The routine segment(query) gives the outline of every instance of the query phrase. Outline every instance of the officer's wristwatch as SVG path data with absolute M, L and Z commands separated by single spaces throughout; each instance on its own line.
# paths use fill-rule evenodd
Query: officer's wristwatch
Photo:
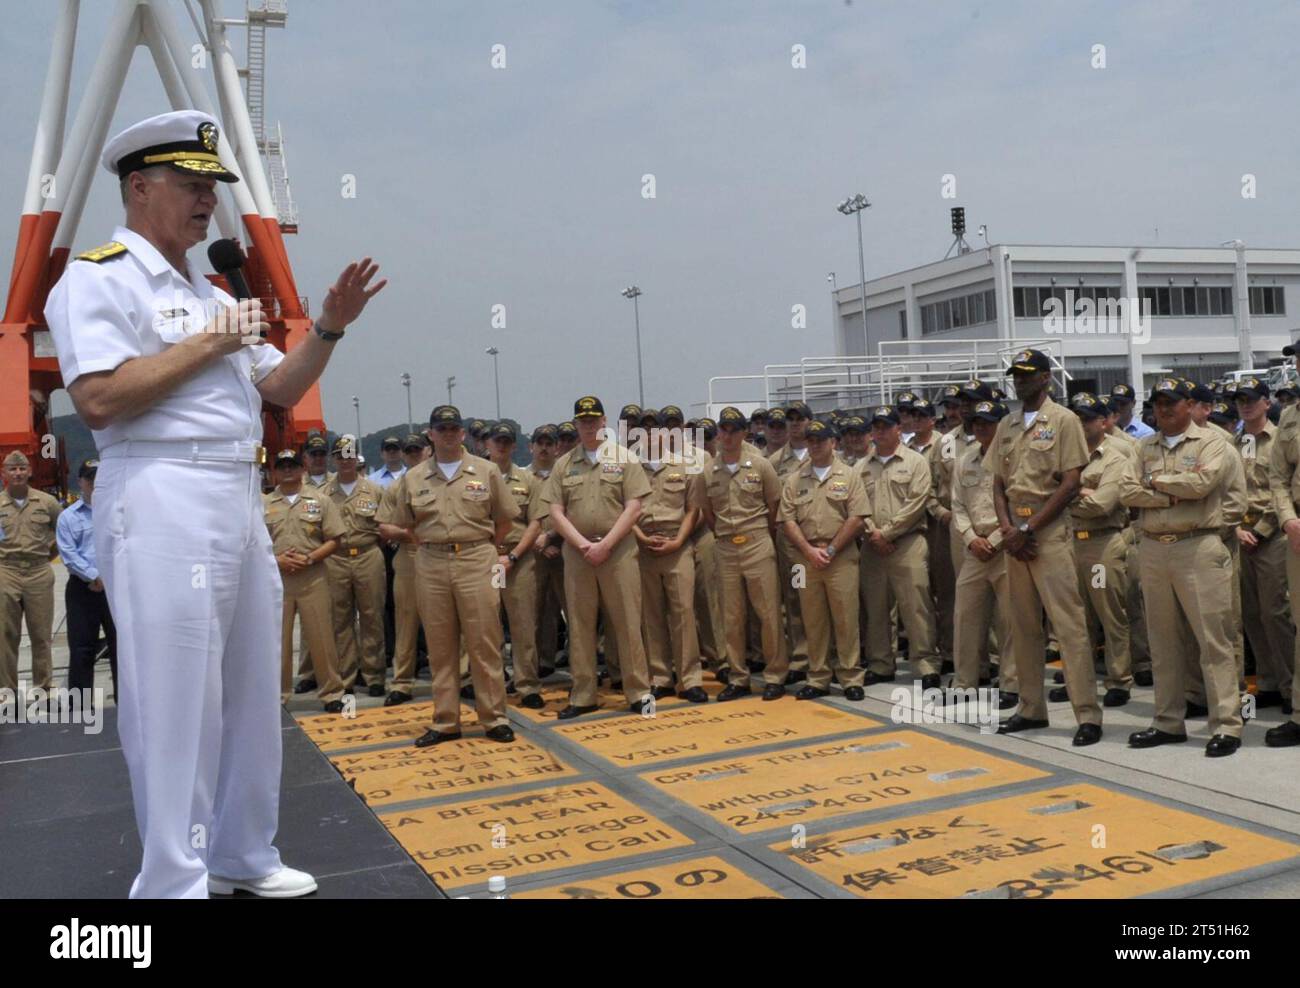
M 517 563 L 518 559 L 517 555 L 512 551 L 507 554 L 507 559 L 512 565 Z
M 344 337 L 344 332 L 330 332 L 323 330 L 320 326 L 318 321 L 313 324 L 314 332 L 323 340 L 327 342 L 336 342 Z
M 835 556 L 837 550 L 833 544 L 827 546 L 825 550 L 827 557 L 833 559 Z
M 1028 521 L 1023 521 L 1017 528 L 1017 530 L 1026 536 L 1031 536 L 1033 533 Z

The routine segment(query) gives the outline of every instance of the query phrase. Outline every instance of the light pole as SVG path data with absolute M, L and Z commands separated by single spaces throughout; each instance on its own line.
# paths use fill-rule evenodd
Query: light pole
M 865 196 L 860 193 L 851 198 L 847 198 L 837 205 L 836 209 L 845 215 L 854 215 L 857 221 L 857 227 L 860 269 L 862 316 L 864 335 L 864 348 L 868 344 L 867 327 L 867 314 L 865 284 L 865 269 L 861 217 L 861 211 L 872 206 Z
M 453 389 L 456 383 L 456 379 L 454 375 L 447 377 L 446 382 L 448 398 L 448 404 L 453 406 L 452 393 Z
M 639 326 L 639 307 L 638 298 L 643 294 L 637 285 L 631 285 L 620 293 L 634 302 L 634 316 L 636 332 L 637 365 L 638 373 L 639 403 L 644 407 L 644 391 L 642 367 L 641 340 Z
M 408 434 L 413 433 L 413 420 L 411 400 L 411 377 L 409 373 L 403 372 L 400 378 L 401 383 L 406 390 L 406 396 L 408 408 Z
M 359 408 L 360 404 L 358 396 L 352 395 L 351 400 L 356 414 L 357 430 L 357 441 L 360 443 L 362 436 L 360 413 Z
M 496 397 L 496 418 L 499 422 L 501 418 L 500 393 L 499 384 L 498 362 L 497 358 L 500 352 L 497 347 L 491 346 L 485 350 L 485 353 L 493 357 L 494 369 L 494 377 Z

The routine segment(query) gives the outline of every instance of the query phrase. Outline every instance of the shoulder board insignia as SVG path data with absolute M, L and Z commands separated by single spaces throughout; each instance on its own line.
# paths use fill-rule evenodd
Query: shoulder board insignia
M 78 260 L 85 260 L 97 263 L 127 253 L 128 249 L 124 244 L 114 241 L 76 255 Z

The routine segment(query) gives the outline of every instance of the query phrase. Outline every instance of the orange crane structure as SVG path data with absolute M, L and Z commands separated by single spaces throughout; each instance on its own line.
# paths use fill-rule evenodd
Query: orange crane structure
M 64 441 L 51 433 L 50 395 L 64 385 L 43 312 L 47 295 L 64 271 L 128 69 L 137 47 L 149 50 L 172 110 L 198 109 L 222 122 L 219 151 L 224 166 L 240 176 L 240 183 L 222 184 L 215 216 L 220 237 L 238 237 L 247 249 L 244 277 L 270 317 L 269 342 L 286 352 L 303 342 L 311 328 L 306 299 L 299 295 L 282 234 L 297 232 L 297 217 L 289 191 L 279 130 L 268 139 L 263 118 L 265 28 L 283 26 L 287 15 L 284 0 L 249 0 L 243 20 L 226 20 L 217 11 L 218 0 L 181 0 L 199 39 L 186 44 L 169 0 L 117 0 L 70 130 L 66 130 L 70 81 L 80 9 L 80 0 L 62 0 L 52 39 L 51 55 L 40 109 L 0 337 L 0 450 L 21 449 L 31 460 L 34 486 L 62 491 L 69 473 Z M 316 384 L 294 408 L 264 407 L 264 444 L 271 449 L 300 445 L 310 430 L 324 429 L 319 390 Z M 238 69 L 226 33 L 232 25 L 247 29 L 247 69 Z M 210 67 L 218 100 L 215 107 L 204 82 Z M 228 290 L 225 279 L 210 274 L 211 281 Z

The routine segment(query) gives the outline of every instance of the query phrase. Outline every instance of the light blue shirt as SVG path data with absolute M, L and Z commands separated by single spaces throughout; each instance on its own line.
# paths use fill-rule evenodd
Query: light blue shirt
M 1128 425 L 1124 427 L 1124 431 L 1135 438 L 1141 439 L 1154 434 L 1154 430 L 1138 419 L 1134 418 Z
M 69 572 L 87 582 L 91 582 L 99 578 L 94 549 L 92 511 L 91 505 L 83 500 L 79 500 L 59 514 L 56 526 L 56 542 L 61 557 Z
M 404 463 L 397 471 L 391 471 L 387 465 L 378 468 L 370 473 L 367 479 L 378 484 L 386 489 L 395 481 L 404 475 L 407 469 Z

